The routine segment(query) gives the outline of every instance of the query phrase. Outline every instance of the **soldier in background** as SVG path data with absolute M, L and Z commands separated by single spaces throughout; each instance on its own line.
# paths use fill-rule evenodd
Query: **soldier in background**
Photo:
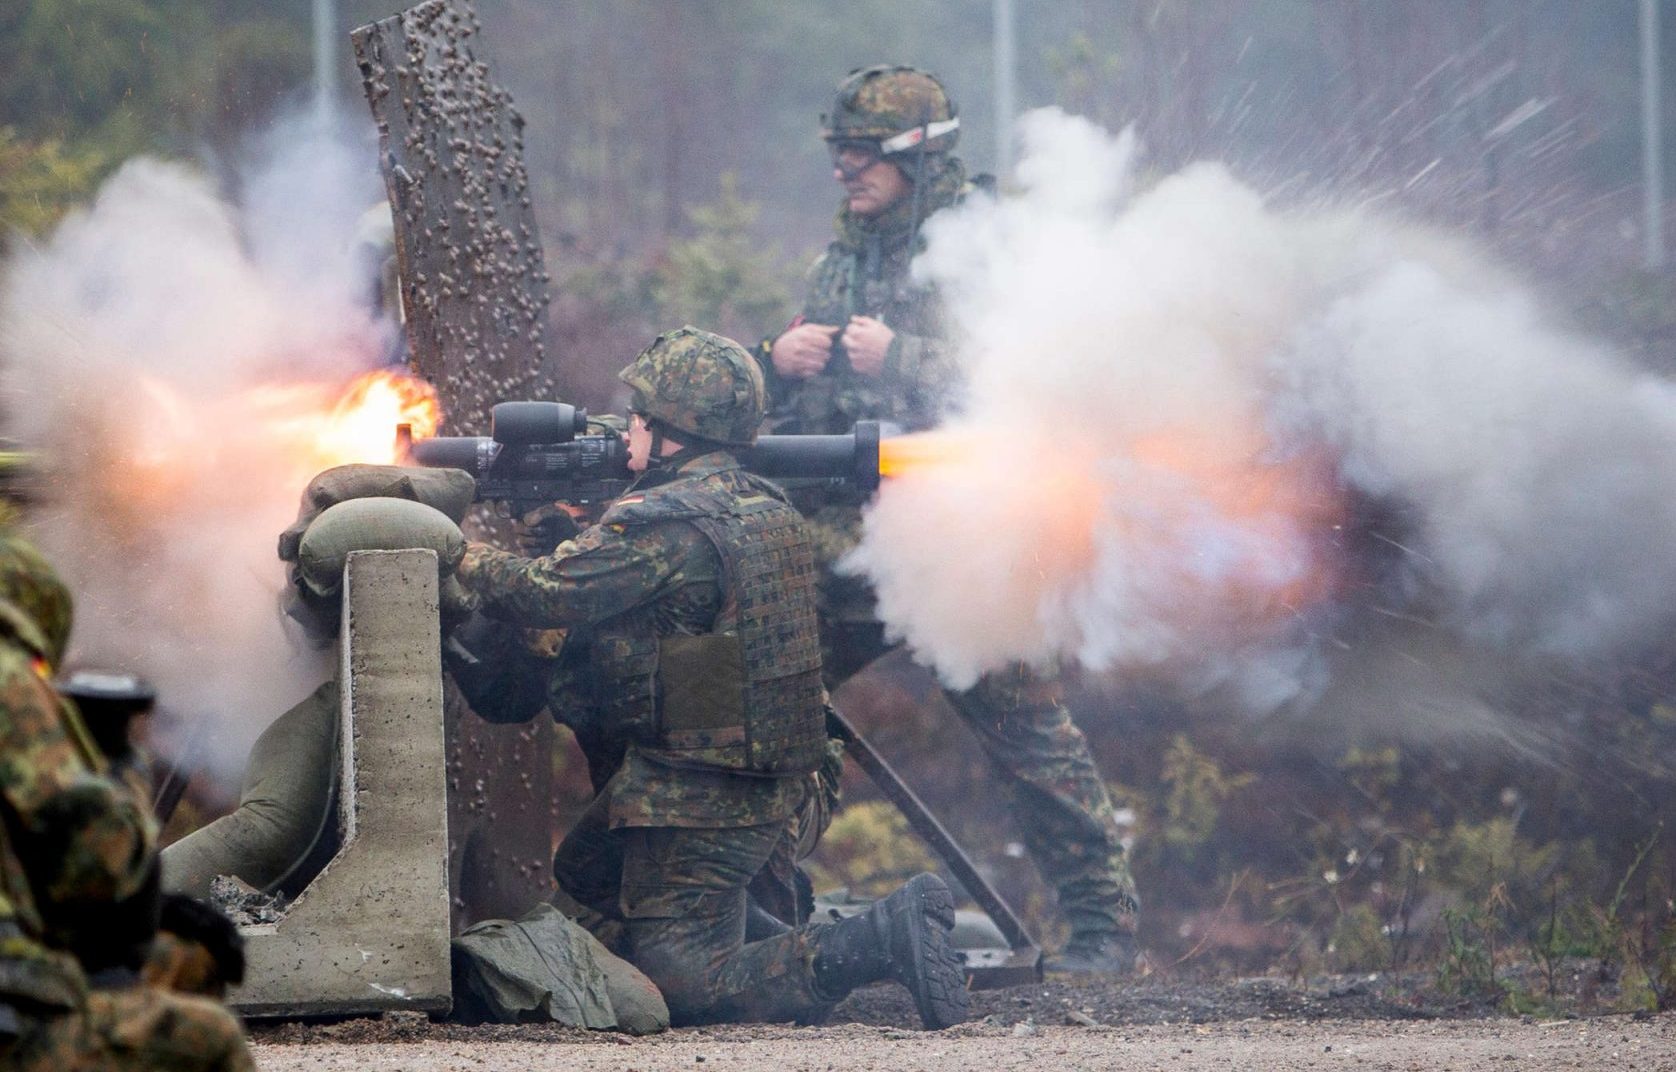
M 947 937 L 955 919 L 952 893 L 936 875 L 920 875 L 860 916 L 831 924 L 750 930 L 748 887 L 786 844 L 827 753 L 812 551 L 806 525 L 776 487 L 744 471 L 733 451 L 754 441 L 765 410 L 761 371 L 738 343 L 687 327 L 660 337 L 621 374 L 634 396 L 627 447 L 636 482 L 590 529 L 534 560 L 472 543 L 456 573 L 487 614 L 528 628 L 569 630 L 565 643 L 583 663 L 591 696 L 580 697 L 566 723 L 576 727 L 601 791 L 559 848 L 553 870 L 563 894 L 590 911 L 584 922 L 645 974 L 661 989 L 674 1024 L 814 1018 L 856 986 L 893 977 L 909 988 L 925 1026 L 940 1029 L 965 1019 L 964 971 Z
M 14 1070 L 109 1069 L 238 1071 L 255 1070 L 238 1022 L 224 1006 L 140 983 L 138 973 L 158 925 L 156 827 L 143 803 L 150 798 L 145 763 L 137 752 L 102 758 L 81 718 L 49 685 L 69 637 L 72 605 L 67 591 L 38 551 L 12 532 L 0 532 L 0 1066 Z
M 859 419 L 880 419 L 914 432 L 933 425 L 960 383 L 935 293 L 910 279 L 909 263 L 920 250 L 919 229 L 926 216 L 954 204 L 975 188 L 953 152 L 960 128 L 953 104 L 935 77 L 910 67 L 877 66 L 855 71 L 840 83 L 823 131 L 844 196 L 836 221 L 837 237 L 809 272 L 806 306 L 787 328 L 755 351 L 770 387 L 772 431 L 811 434 L 847 433 Z M 1137 902 L 1109 796 L 1084 738 L 1061 702 L 1060 681 L 1019 668 L 987 676 L 969 691 L 944 693 L 1010 787 L 1022 836 L 1072 929 L 1068 948 L 1049 967 L 1067 971 L 1124 974 L 1134 967 Z M 870 586 L 862 578 L 835 573 L 833 565 L 859 541 L 862 494 L 842 489 L 798 493 L 796 500 L 816 532 L 822 638 L 827 682 L 832 689 L 887 651 Z

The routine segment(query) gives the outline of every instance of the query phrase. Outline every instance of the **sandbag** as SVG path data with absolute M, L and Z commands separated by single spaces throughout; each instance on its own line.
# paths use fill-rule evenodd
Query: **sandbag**
M 327 830 L 339 761 L 340 692 L 334 678 L 278 718 L 258 738 L 251 751 L 237 809 L 162 849 L 163 889 L 208 899 L 216 876 L 233 875 L 259 890 L 270 891 L 282 885 L 305 860 Z
M 296 521 L 279 535 L 279 559 L 289 562 L 295 561 L 302 536 L 317 517 L 338 503 L 365 498 L 392 498 L 422 503 L 440 512 L 457 524 L 462 521 L 475 496 L 475 481 L 464 470 L 382 465 L 345 465 L 326 470 L 314 477 L 304 491 Z
M 541 904 L 518 921 L 488 920 L 466 929 L 452 944 L 456 1013 L 466 1018 L 509 1023 L 554 1022 L 570 1026 L 644 1034 L 665 1030 L 669 1027 L 668 1007 L 654 985 L 643 974 L 605 949 L 587 930 L 549 904 Z
M 341 502 L 325 510 L 308 526 L 298 545 L 297 562 L 302 580 L 311 594 L 321 597 L 336 594 L 341 585 L 344 567 L 350 552 L 370 550 L 429 549 L 436 552 L 442 576 L 449 576 L 465 554 L 465 540 L 456 523 L 441 512 L 422 503 L 393 498 L 364 498 Z
M 475 481 L 463 470 L 379 465 L 348 465 L 326 470 L 312 479 L 303 494 L 296 521 L 278 536 L 279 559 L 288 563 L 286 588 L 281 598 L 281 611 L 297 622 L 311 640 L 324 645 L 338 634 L 341 612 L 335 584 L 328 586 L 329 595 L 318 592 L 305 580 L 298 560 L 304 535 L 316 520 L 336 505 L 359 500 L 402 501 L 426 504 L 456 524 L 464 518 L 475 494 Z M 475 603 L 448 573 L 458 561 L 444 563 L 440 596 L 445 625 L 464 617 Z

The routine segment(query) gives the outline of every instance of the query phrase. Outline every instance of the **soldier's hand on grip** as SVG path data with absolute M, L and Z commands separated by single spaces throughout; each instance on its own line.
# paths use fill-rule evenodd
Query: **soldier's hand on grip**
M 581 532 L 575 516 L 564 504 L 554 503 L 527 512 L 515 523 L 514 530 L 516 543 L 520 552 L 527 557 L 538 558 L 551 554 L 560 544 L 577 536 Z

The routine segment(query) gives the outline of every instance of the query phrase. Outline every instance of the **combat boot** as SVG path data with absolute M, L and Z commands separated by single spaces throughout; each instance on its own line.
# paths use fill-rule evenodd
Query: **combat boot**
M 861 914 L 819 929 L 814 969 L 817 985 L 825 992 L 839 997 L 855 987 L 893 978 L 909 989 L 924 1027 L 935 1031 L 965 1021 L 969 1005 L 962 961 L 948 939 L 954 923 L 954 897 L 946 884 L 936 875 L 920 874 Z
M 1135 937 L 1131 934 L 1120 932 L 1108 932 L 1092 935 L 1074 935 L 1060 955 L 1047 961 L 1046 971 L 1080 975 L 1127 976 L 1134 974 L 1138 953 Z

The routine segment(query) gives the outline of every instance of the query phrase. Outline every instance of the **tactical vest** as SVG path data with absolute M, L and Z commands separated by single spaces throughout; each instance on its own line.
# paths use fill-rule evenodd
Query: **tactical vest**
M 853 314 L 881 319 L 896 331 L 935 336 L 943 333 L 935 292 L 912 281 L 908 268 L 911 257 L 906 247 L 872 254 L 834 243 L 813 273 L 803 315 L 810 322 L 845 325 Z M 890 383 L 854 371 L 841 344 L 835 342 L 832 359 L 820 375 L 782 385 L 785 392 L 773 415 L 781 419 L 777 430 L 813 434 L 841 434 L 849 431 L 858 419 L 888 420 L 912 428 L 924 423 L 915 402 Z
M 722 564 L 722 604 L 708 634 L 676 635 L 659 622 L 655 604 L 597 626 L 589 653 L 602 723 L 638 744 L 644 755 L 672 765 L 767 776 L 797 775 L 817 770 L 824 756 L 825 730 L 813 552 L 805 522 L 772 485 L 733 467 L 651 488 L 620 501 L 602 517 L 601 524 L 636 525 L 683 521 L 694 525 L 715 548 Z

